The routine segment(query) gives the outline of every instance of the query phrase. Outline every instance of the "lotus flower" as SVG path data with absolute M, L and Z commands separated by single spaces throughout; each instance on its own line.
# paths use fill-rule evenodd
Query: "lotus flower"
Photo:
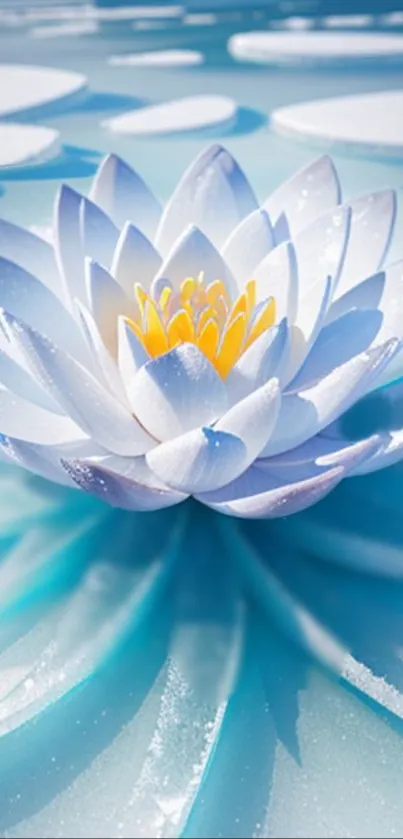
M 399 378 L 403 364 L 403 262 L 384 269 L 396 217 L 394 191 L 384 191 L 342 204 L 338 178 L 332 161 L 324 156 L 283 185 L 260 206 L 240 167 L 225 149 L 213 145 L 190 166 L 163 210 L 139 176 L 113 154 L 102 163 L 87 199 L 65 186 L 57 198 L 52 245 L 4 221 L 0 229 L 1 391 L 0 425 L 2 457 L 55 482 L 76 486 L 114 506 L 132 510 L 152 510 L 177 504 L 190 496 L 220 512 L 242 517 L 274 517 L 292 514 L 317 502 L 346 476 L 374 471 L 401 458 L 403 435 L 398 419 L 400 386 L 381 387 Z M 372 420 L 363 430 L 362 416 Z

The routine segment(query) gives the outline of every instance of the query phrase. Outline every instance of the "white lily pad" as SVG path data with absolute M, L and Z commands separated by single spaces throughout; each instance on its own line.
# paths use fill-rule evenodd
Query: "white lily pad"
M 86 89 L 87 81 L 85 76 L 78 73 L 51 68 L 23 65 L 0 64 L 0 118 L 29 113 L 51 104 L 70 101 Z
M 204 60 L 203 54 L 199 51 L 187 49 L 170 49 L 168 50 L 156 50 L 124 55 L 116 55 L 112 56 L 108 59 L 108 63 L 115 66 L 136 66 L 159 67 L 166 67 L 189 66 L 202 64 Z
M 58 155 L 60 151 L 60 136 L 58 131 L 54 129 L 35 125 L 21 125 L 10 123 L 0 124 L 0 170 L 16 167 L 31 165 L 42 163 Z
M 299 136 L 322 146 L 340 146 L 354 152 L 370 152 L 377 155 L 396 158 L 403 156 L 403 91 L 393 90 L 319 100 L 280 108 L 274 111 L 271 119 L 274 127 L 279 133 Z
M 117 133 L 139 135 L 167 134 L 221 126 L 229 126 L 235 120 L 238 108 L 236 102 L 229 97 L 214 95 L 196 95 L 136 109 L 104 121 L 103 125 Z
M 403 36 L 365 32 L 318 32 L 253 32 L 236 34 L 229 39 L 228 46 L 229 52 L 236 58 L 262 64 L 287 64 L 328 65 L 344 66 L 351 63 L 355 65 L 376 62 L 377 65 L 403 60 Z

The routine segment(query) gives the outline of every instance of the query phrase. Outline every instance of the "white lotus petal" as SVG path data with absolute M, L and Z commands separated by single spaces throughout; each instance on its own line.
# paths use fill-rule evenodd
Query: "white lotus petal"
M 188 276 L 197 277 L 202 271 L 206 282 L 218 279 L 223 281 L 232 296 L 237 296 L 237 286 L 228 267 L 209 239 L 197 228 L 193 226 L 188 226 L 185 231 L 177 241 L 163 263 L 158 273 L 158 277 L 167 278 L 175 287 L 179 287 L 182 281 Z
M 121 476 L 88 461 L 72 460 L 64 460 L 63 465 L 69 475 L 82 490 L 106 502 L 112 506 L 116 506 L 127 510 L 147 511 L 172 506 L 185 500 L 186 496 L 167 489 L 161 489 L 157 487 L 147 486 L 133 479 Z
M 64 297 L 64 292 L 57 266 L 53 249 L 46 241 L 31 232 L 0 218 L 0 255 L 5 258 L 17 264 L 35 276 L 57 296 Z
M 127 222 L 122 231 L 117 244 L 112 263 L 111 274 L 128 295 L 133 295 L 134 283 L 140 283 L 147 292 L 154 277 L 158 272 L 162 262 L 161 258 L 149 240 L 140 230 Z
M 397 463 L 403 459 L 403 427 L 399 430 L 393 430 L 388 435 L 384 435 L 384 445 L 363 463 L 358 466 L 351 474 L 356 476 L 368 474 L 379 470 L 384 469 Z
M 0 434 L 0 454 L 7 459 L 7 461 L 26 469 L 48 480 L 68 486 L 74 486 L 74 482 L 69 477 L 60 462 L 49 457 L 51 447 L 44 445 L 39 445 L 14 438 L 5 436 Z
M 13 335 L 34 375 L 72 419 L 89 435 L 102 446 L 116 454 L 135 455 L 144 453 L 152 444 L 151 439 L 126 409 L 86 370 L 71 357 L 51 343 L 46 337 L 35 331 L 3 312 L 2 320 Z M 8 433 L 20 436 L 12 431 Z
M 230 403 L 234 404 L 265 383 L 271 378 L 275 376 L 280 379 L 288 360 L 289 350 L 289 334 L 286 320 L 284 318 L 279 325 L 265 331 L 243 354 L 226 379 L 226 385 Z
M 291 480 L 289 474 L 284 481 L 252 465 L 240 478 L 224 487 L 215 491 L 197 495 L 197 499 L 208 506 L 228 515 L 249 518 L 273 518 L 282 517 L 296 513 L 315 504 L 332 490 L 344 477 L 344 467 L 337 467 L 303 480 Z
M 119 316 L 134 317 L 136 312 L 134 298 L 132 302 L 124 292 L 120 285 L 115 281 L 108 271 L 92 260 L 86 259 L 86 268 L 87 295 L 89 302 L 89 308 L 106 347 L 114 358 L 117 353 L 117 325 Z
M 222 253 L 223 258 L 235 277 L 241 289 L 243 284 L 249 279 L 253 278 L 255 269 L 273 248 L 274 244 L 274 234 L 268 214 L 265 210 L 258 209 L 242 220 L 229 237 L 223 246 Z
M 95 372 L 100 381 L 120 402 L 128 407 L 126 395 L 116 362 L 106 347 L 103 341 L 97 325 L 92 315 L 85 306 L 77 301 L 78 317 L 93 359 Z
M 383 451 L 384 443 L 381 435 L 375 434 L 361 440 L 353 441 L 342 438 L 327 438 L 325 429 L 322 435 L 317 435 L 301 445 L 280 455 L 257 461 L 256 466 L 278 476 L 284 477 L 287 471 L 292 474 L 293 478 L 300 480 L 323 472 L 329 467 L 342 466 L 352 474 L 379 452 Z
M 230 234 L 240 221 L 257 208 L 257 202 L 250 186 L 238 164 L 227 150 L 216 144 L 204 151 L 188 168 L 166 206 L 162 215 L 156 238 L 156 244 L 159 251 L 165 256 L 178 238 L 189 224 L 199 227 L 218 248 L 222 246 Z
M 31 442 L 49 445 L 58 445 L 74 440 L 89 439 L 79 426 L 69 417 L 52 413 L 28 401 L 6 389 L 0 389 L 0 434 Z
M 350 204 L 352 210 L 351 227 L 348 248 L 344 265 L 336 293 L 337 299 L 360 281 L 376 272 L 383 264 L 392 238 L 396 215 L 396 196 L 392 190 L 386 190 L 358 198 Z
M 324 323 L 332 295 L 333 285 L 332 279 L 328 276 L 319 292 L 318 286 L 314 287 L 306 297 L 303 306 L 298 313 L 296 324 L 291 327 L 289 332 L 290 344 L 289 358 L 282 377 L 283 386 L 287 387 L 299 371 L 316 340 Z
M 323 156 L 296 174 L 283 184 L 265 201 L 263 206 L 267 211 L 275 227 L 276 241 L 280 242 L 295 236 L 317 218 L 340 203 L 341 193 L 338 177 L 332 160 L 327 156 Z
M 293 323 L 297 313 L 298 289 L 298 272 L 295 252 L 293 244 L 288 241 L 272 250 L 258 266 L 254 272 L 254 278 L 256 282 L 256 299 L 258 303 L 271 296 L 275 298 L 276 310 L 276 320 L 287 318 L 289 323 Z
M 378 272 L 359 283 L 352 288 L 332 303 L 326 317 L 326 322 L 329 323 L 354 309 L 374 309 L 378 307 L 382 298 L 385 286 L 386 276 L 384 272 Z
M 377 345 L 393 337 L 403 340 L 403 319 L 401 313 L 403 294 L 403 260 L 387 268 L 385 272 L 385 280 L 379 308 L 383 315 L 382 325 L 373 343 Z M 373 383 L 373 387 L 379 387 L 401 377 L 403 373 L 403 348 L 393 358 L 385 370 L 381 371 Z
M 225 385 L 208 359 L 193 344 L 184 344 L 151 361 L 142 367 L 133 381 L 128 394 L 134 413 L 150 434 L 158 440 L 167 440 L 199 426 L 213 422 L 227 409 L 227 399 Z
M 373 376 L 386 365 L 397 349 L 397 343 L 392 341 L 380 347 L 359 355 L 334 370 L 312 387 L 298 393 L 283 396 L 282 404 L 278 421 L 271 439 L 262 453 L 262 457 L 267 457 L 284 452 L 299 445 L 315 435 L 344 411 L 361 396 Z
M 130 394 L 131 388 L 135 377 L 143 365 L 151 360 L 143 345 L 137 337 L 125 319 L 120 317 L 118 323 L 118 363 L 120 372 L 127 394 Z
M 14 359 L 4 352 L 0 350 L 0 379 L 1 385 L 10 390 L 17 395 L 30 402 L 56 414 L 63 413 L 58 405 L 42 387 L 39 383 L 34 380 L 27 370 L 20 366 Z
M 244 469 L 252 463 L 269 440 L 278 418 L 281 402 L 281 394 L 277 378 L 273 378 L 240 401 L 221 417 L 214 427 L 215 431 L 222 431 L 240 438 L 246 447 L 247 455 L 247 461 L 244 465 Z
M 336 287 L 346 256 L 348 245 L 351 220 L 351 209 L 347 206 L 332 209 L 299 234 L 294 241 L 298 270 L 299 296 L 298 310 L 304 307 L 305 299 L 315 288 L 319 290 L 328 277 L 332 278 L 333 287 Z
M 84 255 L 81 232 L 80 211 L 82 200 L 82 196 L 64 184 L 57 195 L 54 213 L 55 251 L 57 263 L 64 286 L 64 292 L 67 300 L 72 301 L 76 298 L 86 303 L 84 262 Z
M 85 256 L 89 256 L 96 261 L 109 268 L 111 264 L 114 252 L 119 236 L 119 232 L 108 216 L 96 204 L 84 197 L 81 199 L 80 212 L 80 227 L 83 246 Z
M 159 203 L 139 175 L 118 157 L 114 155 L 108 155 L 102 162 L 94 179 L 90 194 L 90 198 L 107 213 L 120 230 L 128 220 L 138 227 L 147 237 L 153 238 L 161 213 L 161 209 Z
M 60 300 L 44 285 L 35 277 L 23 268 L 12 262 L 0 256 L 0 307 L 5 309 L 34 328 L 45 333 L 52 340 L 58 343 L 80 361 L 86 361 L 88 357 L 80 332 L 75 322 Z
M 350 311 L 323 327 L 303 365 L 293 380 L 287 387 L 287 392 L 300 390 L 311 386 L 327 375 L 334 369 L 371 347 L 381 327 L 383 318 L 382 313 L 376 309 L 359 309 Z

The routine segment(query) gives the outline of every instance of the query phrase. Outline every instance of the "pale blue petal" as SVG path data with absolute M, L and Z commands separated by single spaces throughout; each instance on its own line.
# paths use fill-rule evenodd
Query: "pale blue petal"
M 153 237 L 158 223 L 161 212 L 160 204 L 151 192 L 139 175 L 117 156 L 112 154 L 103 160 L 95 177 L 90 193 L 90 197 L 104 212 L 108 214 L 118 228 L 122 228 L 127 221 L 131 222 L 143 232 L 147 237 Z
M 326 437 L 326 428 L 323 433 L 312 438 L 303 444 L 280 455 L 258 460 L 255 465 L 283 478 L 290 475 L 293 480 L 301 480 L 322 472 L 328 467 L 341 466 L 348 470 L 348 474 L 353 474 L 376 455 L 383 452 L 384 446 L 383 436 L 379 434 L 374 434 L 364 439 L 354 441 L 339 437 Z
M 287 242 L 271 251 L 257 267 L 254 273 L 254 278 L 256 282 L 256 299 L 258 303 L 265 300 L 270 296 L 274 297 L 276 306 L 276 319 L 288 318 L 289 323 L 293 323 L 297 314 L 298 292 L 298 274 L 295 250 L 292 243 Z
M 373 343 L 381 328 L 383 316 L 379 310 L 375 309 L 351 310 L 322 328 L 303 365 L 295 377 L 287 387 L 287 391 L 297 391 L 311 386 L 320 379 L 325 377 L 336 367 L 340 366 L 369 348 Z
M 359 283 L 352 288 L 332 303 L 327 314 L 326 322 L 328 323 L 339 318 L 354 309 L 373 309 L 378 308 L 383 295 L 386 281 L 386 276 L 384 272 L 378 272 Z
M 382 296 L 379 304 L 379 308 L 383 315 L 382 325 L 373 344 L 377 344 L 392 338 L 398 338 L 401 342 L 403 339 L 403 320 L 401 316 L 401 310 L 403 290 L 403 260 L 402 260 L 390 266 L 385 270 L 385 281 Z M 373 387 L 379 387 L 401 377 L 403 373 L 403 351 L 399 351 L 384 371 L 381 371 L 378 377 L 374 382 Z
M 99 465 L 86 460 L 63 460 L 62 463 L 71 479 L 84 491 L 109 504 L 126 510 L 149 511 L 172 506 L 185 500 L 186 495 L 174 492 L 167 488 L 163 489 L 159 487 L 157 481 L 155 486 L 143 484 L 134 477 L 123 476 Z M 135 476 L 137 470 L 133 470 Z
M 0 384 L 28 402 L 32 402 L 48 411 L 58 414 L 63 413 L 58 405 L 38 382 L 34 380 L 28 371 L 23 367 L 11 356 L 2 350 L 0 350 Z
M 147 455 L 147 461 L 151 469 L 168 485 L 185 492 L 196 493 L 208 491 L 222 486 L 235 478 L 253 462 L 269 439 L 277 419 L 280 406 L 280 393 L 277 380 L 273 379 L 229 410 L 213 428 L 198 428 L 174 439 L 160 445 Z
M 143 365 L 150 360 L 150 358 L 142 343 L 137 337 L 125 319 L 121 317 L 118 322 L 118 364 L 121 378 L 125 388 L 126 393 L 129 394 L 135 377 Z
M 117 338 L 118 318 L 122 315 L 133 318 L 136 313 L 135 301 L 130 299 L 113 277 L 109 274 L 107 270 L 94 261 L 86 259 L 86 276 L 87 294 L 90 312 L 93 316 L 106 347 L 114 358 L 117 354 Z
M 87 435 L 82 430 L 70 417 L 53 413 L 34 404 L 6 389 L 0 389 L 0 433 L 12 437 L 34 443 L 49 445 L 58 445 L 78 439 L 86 439 Z
M 302 230 L 310 225 L 317 218 L 340 203 L 341 193 L 338 177 L 333 163 L 330 157 L 323 156 L 293 176 L 279 187 L 264 203 L 264 207 L 268 212 L 275 228 L 277 242 L 293 238 Z
M 163 212 L 156 238 L 157 249 L 165 256 L 169 251 L 177 238 L 182 235 L 186 227 L 191 224 L 200 228 L 216 247 L 220 248 L 233 230 L 245 216 L 257 209 L 257 202 L 252 190 L 244 174 L 230 153 L 219 145 L 213 145 L 203 152 L 190 166 L 182 178 Z
M 39 445 L 0 434 L 0 454 L 10 462 L 34 473 L 47 480 L 69 486 L 74 486 L 74 482 L 69 477 L 59 462 L 50 456 L 46 456 L 50 451 L 50 447 L 43 445 Z
M 279 418 L 272 437 L 262 454 L 263 458 L 284 452 L 299 445 L 315 435 L 334 420 L 357 400 L 369 386 L 373 377 L 386 365 L 397 349 L 396 342 L 390 342 L 380 347 L 359 355 L 337 368 L 313 386 L 296 394 L 290 394 L 283 397 Z
M 109 217 L 96 204 L 82 196 L 80 208 L 80 230 L 83 248 L 85 256 L 89 256 L 106 267 L 110 267 L 115 249 L 119 236 L 119 232 Z
M 136 416 L 152 436 L 159 440 L 167 440 L 199 426 L 211 423 L 223 414 L 227 407 L 227 397 L 224 383 L 208 359 L 193 344 L 184 344 L 176 348 L 144 365 L 134 379 L 128 392 L 131 405 Z
M 299 291 L 298 313 L 301 319 L 304 309 L 305 300 L 309 308 L 308 297 L 316 288 L 320 296 L 320 289 L 327 278 L 331 277 L 333 289 L 336 287 L 341 273 L 348 248 L 351 219 L 351 209 L 347 206 L 335 208 L 314 221 L 309 227 L 305 229 L 293 240 L 297 259 Z
M 4 312 L 2 318 L 24 356 L 33 374 L 43 386 L 80 428 L 102 446 L 116 454 L 135 455 L 144 453 L 152 444 L 150 438 L 125 407 L 121 404 L 84 368 L 66 353 L 54 345 L 43 335 L 32 330 Z
M 72 301 L 76 298 L 85 303 L 86 299 L 84 262 L 84 251 L 82 242 L 80 217 L 82 196 L 64 184 L 59 191 L 56 200 L 54 214 L 55 253 L 59 270 L 64 286 L 64 292 L 67 300 Z
M 226 379 L 226 384 L 229 401 L 233 404 L 246 396 L 254 390 L 260 387 L 271 378 L 275 377 L 281 380 L 282 374 L 287 365 L 289 354 L 289 332 L 286 319 L 283 319 L 278 326 L 272 327 L 264 332 L 242 355 Z
M 197 277 L 202 271 L 204 274 L 204 280 L 208 282 L 218 279 L 223 281 L 232 296 L 237 296 L 238 290 L 234 279 L 227 265 L 212 243 L 201 230 L 193 226 L 186 226 L 185 230 L 175 244 L 163 263 L 158 273 L 158 277 L 167 278 L 177 289 L 186 277 Z
M 84 362 L 89 358 L 81 335 L 76 323 L 62 303 L 40 280 L 18 265 L 0 256 L 0 307 L 26 322 L 35 329 L 44 332 L 53 341 L 60 345 L 80 361 Z
M 136 227 L 127 222 L 122 231 L 116 246 L 111 269 L 111 273 L 116 281 L 129 296 L 133 296 L 135 283 L 140 283 L 147 292 L 154 277 L 158 272 L 162 262 L 161 258 L 148 238 Z
M 236 279 L 241 290 L 249 279 L 254 279 L 254 272 L 256 268 L 272 249 L 274 245 L 274 236 L 269 217 L 266 211 L 262 209 L 258 209 L 243 219 L 230 235 L 221 251 L 223 258 Z
M 339 283 L 336 292 L 336 299 L 345 293 L 359 282 L 376 272 L 384 263 L 392 237 L 396 215 L 396 195 L 391 189 L 356 198 L 350 205 L 352 210 L 351 227 L 347 253 Z
M 117 364 L 115 360 L 106 347 L 94 318 L 85 306 L 77 301 L 78 317 L 94 363 L 94 370 L 101 383 L 114 394 L 119 401 L 128 406 L 126 395 Z
M 62 287 L 53 249 L 50 244 L 31 232 L 3 219 L 0 219 L 0 255 L 6 259 L 17 264 L 34 275 L 55 294 L 60 297 L 64 297 L 64 291 Z

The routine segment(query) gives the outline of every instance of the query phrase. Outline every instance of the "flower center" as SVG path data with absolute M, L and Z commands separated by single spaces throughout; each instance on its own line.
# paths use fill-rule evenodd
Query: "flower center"
M 212 363 L 222 378 L 226 377 L 243 352 L 265 331 L 275 323 L 275 303 L 273 297 L 256 306 L 255 295 L 256 289 L 254 280 L 248 282 L 243 291 L 232 304 L 224 283 L 220 279 L 205 285 L 202 273 L 198 278 L 189 277 L 184 280 L 177 292 L 167 280 L 159 280 L 152 294 L 146 293 L 140 283 L 135 285 L 135 293 L 139 311 L 136 321 L 128 319 L 129 324 L 152 358 L 156 357 L 183 343 L 194 343 Z

